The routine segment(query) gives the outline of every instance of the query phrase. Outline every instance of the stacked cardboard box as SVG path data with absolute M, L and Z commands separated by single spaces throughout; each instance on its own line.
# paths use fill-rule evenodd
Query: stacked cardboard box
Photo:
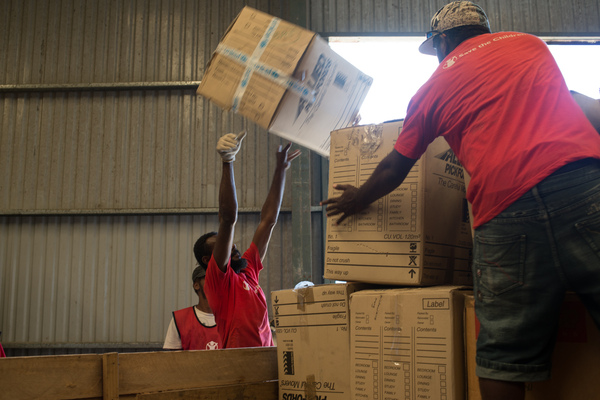
M 552 362 L 552 376 L 550 380 L 541 382 L 530 383 L 526 384 L 526 400 L 558 400 L 591 399 L 598 398 L 598 377 L 600 377 L 600 333 L 583 305 L 576 295 L 568 293 L 561 309 L 558 336 Z M 475 373 L 476 363 L 475 359 L 478 324 L 474 308 L 474 298 L 471 294 L 465 298 L 465 319 L 466 360 L 468 375 L 468 400 L 481 400 L 478 378 Z
M 464 400 L 464 362 L 462 321 L 464 296 L 459 287 L 439 287 L 380 290 L 367 290 L 354 293 L 351 297 L 351 371 L 352 399 L 423 399 Z
M 275 134 L 306 147 L 324 156 L 329 157 L 329 131 L 349 126 L 355 119 L 361 105 L 372 84 L 372 78 L 364 74 L 332 50 L 325 41 L 315 33 L 250 7 L 244 7 L 221 40 L 207 67 L 197 92 L 224 109 L 233 110 Z
M 276 329 L 280 400 L 299 399 L 425 399 L 464 400 L 463 306 L 464 290 L 456 286 L 443 286 L 424 288 L 373 289 L 373 285 L 358 283 L 338 283 L 272 292 L 272 306 Z
M 426 152 L 413 167 L 403 183 L 391 193 L 370 205 L 364 212 L 349 218 L 339 225 L 335 224 L 336 217 L 328 219 L 325 260 L 325 278 L 341 280 L 412 286 L 420 286 L 450 284 L 471 285 L 470 260 L 472 245 L 463 169 L 445 140 L 439 137 L 428 148 Z M 332 132 L 328 197 L 340 195 L 333 188 L 333 184 L 351 184 L 357 187 L 364 183 L 382 159 L 390 153 L 402 129 L 403 120 L 384 124 L 353 127 Z
M 271 294 L 273 316 L 276 328 L 280 400 L 293 399 L 312 399 L 345 400 L 350 398 L 349 366 L 350 362 L 350 320 L 349 305 L 350 295 L 354 292 L 370 286 L 356 283 L 331 284 L 312 286 L 306 288 L 275 291 Z
M 470 283 L 469 264 L 471 241 L 462 170 L 445 140 L 441 139 L 431 145 L 426 154 L 415 165 L 402 186 L 365 212 L 338 227 L 330 219 L 327 229 L 326 278 L 362 283 L 320 285 L 304 289 L 272 292 L 272 300 L 277 334 L 280 380 L 280 399 L 427 399 L 462 400 L 464 396 L 464 360 L 462 348 L 462 291 L 460 286 L 406 287 L 450 283 Z M 336 183 L 348 183 L 359 186 L 391 150 L 402 128 L 402 120 L 389 123 L 348 128 L 331 132 L 330 187 Z M 393 289 L 368 290 L 366 283 L 393 285 Z

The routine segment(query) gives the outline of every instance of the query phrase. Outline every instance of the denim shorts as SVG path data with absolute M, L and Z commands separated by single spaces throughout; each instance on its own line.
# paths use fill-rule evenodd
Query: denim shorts
M 566 291 L 576 292 L 600 328 L 600 160 L 584 159 L 563 167 L 537 185 L 495 218 L 475 230 L 473 264 L 475 310 L 481 325 L 477 343 L 477 364 L 476 373 L 480 377 L 506 381 L 529 382 L 550 379 L 552 351 L 556 340 L 559 310 Z

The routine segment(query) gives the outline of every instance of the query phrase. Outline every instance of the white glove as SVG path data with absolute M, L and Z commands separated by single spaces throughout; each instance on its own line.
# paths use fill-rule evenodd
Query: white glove
M 229 163 L 234 161 L 236 155 L 240 149 L 241 143 L 247 132 L 245 130 L 240 132 L 237 136 L 233 133 L 229 133 L 221 137 L 218 141 L 216 149 L 223 161 Z

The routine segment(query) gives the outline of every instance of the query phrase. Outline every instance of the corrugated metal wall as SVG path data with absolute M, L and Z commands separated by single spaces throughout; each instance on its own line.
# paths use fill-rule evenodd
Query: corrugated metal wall
M 142 349 L 156 347 L 163 341 L 171 311 L 197 302 L 191 286 L 191 272 L 195 265 L 190 246 L 206 226 L 215 226 L 217 222 L 215 215 L 164 215 L 124 216 L 26 216 L 0 217 L 0 250 L 2 267 L 2 309 L 3 342 L 14 348 L 48 349 L 54 347 L 71 349 L 86 348 L 91 351 L 112 347 Z M 290 213 L 283 213 L 273 235 L 267 255 L 267 265 L 276 266 L 291 239 Z M 284 268 L 268 267 L 261 282 L 265 292 L 292 286 L 291 276 L 284 274 Z M 257 222 L 255 215 L 242 214 L 239 222 L 241 238 L 252 235 L 251 229 Z
M 309 30 L 326 33 L 423 33 L 429 30 L 430 19 L 437 10 L 450 1 L 432 0 L 309 0 Z M 556 0 L 476 0 L 487 13 L 493 31 L 508 31 L 512 30 L 538 34 L 549 33 L 561 34 L 592 33 L 600 33 L 600 3 L 596 0 L 575 0 L 567 2 Z
M 3 343 L 13 355 L 157 348 L 162 342 L 171 311 L 194 303 L 189 276 L 193 266 L 191 247 L 197 235 L 216 228 L 217 190 L 220 173 L 214 148 L 219 135 L 247 128 L 250 134 L 235 166 L 241 212 L 235 239 L 242 246 L 249 245 L 272 174 L 272 156 L 280 140 L 240 117 L 221 110 L 195 95 L 195 89 L 211 54 L 228 25 L 246 4 L 323 33 L 421 33 L 427 31 L 430 16 L 447 1 L 395 0 L 258 0 L 254 1 L 142 0 L 81 1 L 7 0 L 0 2 L 0 291 L 0 328 Z M 322 215 L 315 208 L 322 195 L 327 162 L 306 153 L 289 174 L 282 215 L 272 240 L 261 284 L 266 292 L 293 286 L 298 277 L 308 273 L 318 282 L 322 266 Z M 482 0 L 494 30 L 519 30 L 536 33 L 588 33 L 600 31 L 600 8 L 597 0 L 556 1 L 536 0 Z
M 221 134 L 246 129 L 250 132 L 236 163 L 236 180 L 240 210 L 235 241 L 241 246 L 249 246 L 272 177 L 275 152 L 281 141 L 243 118 L 221 110 L 195 94 L 205 66 L 224 31 L 246 3 L 277 16 L 280 12 L 280 2 L 169 0 L 142 1 L 14 0 L 0 2 L 0 209 L 0 329 L 9 355 L 143 349 L 161 346 L 172 311 L 197 302 L 191 286 L 191 272 L 194 266 L 192 247 L 198 235 L 217 228 L 218 190 L 221 163 L 214 149 Z M 260 283 L 267 292 L 293 286 L 292 227 L 293 192 L 310 186 L 310 173 L 290 172 L 280 220 L 272 238 Z M 318 281 L 320 273 L 322 215 L 309 212 L 307 226 L 313 230 L 309 263 Z M 303 164 L 320 180 L 320 156 L 305 154 Z M 312 185 L 313 195 L 313 205 L 321 198 L 320 185 Z
M 21 85 L 15 91 L 2 96 L 0 122 L 3 128 L 0 157 L 4 172 L 0 178 L 0 210 L 7 212 L 83 212 L 169 209 L 178 210 L 216 207 L 220 174 L 215 146 L 221 133 L 248 128 L 252 140 L 245 141 L 238 176 L 246 207 L 260 207 L 270 179 L 270 157 L 252 157 L 257 153 L 272 154 L 279 142 L 243 119 L 207 104 L 194 93 L 205 66 L 222 33 L 243 6 L 243 2 L 155 1 L 52 1 L 2 1 L 0 29 L 2 48 L 0 84 Z M 147 90 L 159 84 L 166 86 L 166 90 Z

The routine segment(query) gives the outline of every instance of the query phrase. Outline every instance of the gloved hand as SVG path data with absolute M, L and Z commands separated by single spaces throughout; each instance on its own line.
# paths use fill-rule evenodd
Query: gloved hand
M 221 137 L 218 141 L 216 148 L 223 161 L 229 163 L 234 161 L 236 155 L 240 148 L 242 141 L 246 135 L 247 132 L 245 130 L 240 132 L 237 136 L 233 133 L 229 133 Z

